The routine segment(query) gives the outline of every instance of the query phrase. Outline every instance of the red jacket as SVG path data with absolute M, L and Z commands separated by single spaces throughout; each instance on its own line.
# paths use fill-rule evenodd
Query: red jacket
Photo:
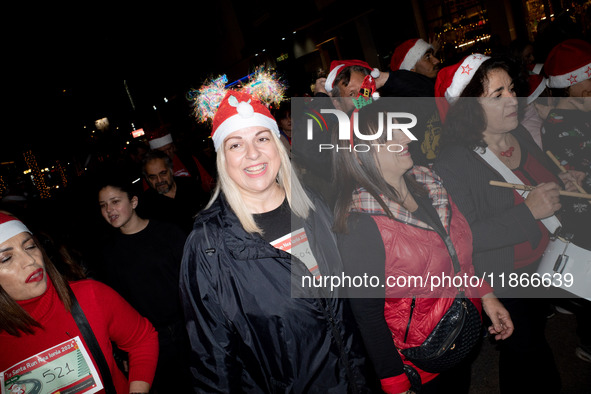
M 425 223 L 414 217 L 396 203 L 387 202 L 396 219 L 389 218 L 379 204 L 366 192 L 360 189 L 354 197 L 351 211 L 370 214 L 380 231 L 385 252 L 385 275 L 387 283 L 384 316 L 397 350 L 421 345 L 449 308 L 457 292 L 457 288 L 439 285 L 433 277 L 454 276 L 453 265 L 447 249 L 441 237 Z M 475 277 L 472 261 L 472 234 L 468 223 L 441 185 L 439 178 L 426 168 L 414 167 L 411 171 L 418 181 L 427 187 L 431 199 L 453 243 L 459 259 L 462 270 L 458 275 Z M 485 282 L 480 289 L 468 289 L 467 293 L 477 308 L 481 313 L 481 301 L 477 297 L 492 291 Z M 438 375 L 422 371 L 401 355 L 403 362 L 413 366 L 419 373 L 424 384 Z M 394 391 L 406 391 L 409 387 L 404 376 L 392 377 L 396 382 Z M 400 282 L 393 282 L 396 278 L 419 284 L 416 286 L 399 287 Z M 411 303 L 413 311 L 411 316 Z

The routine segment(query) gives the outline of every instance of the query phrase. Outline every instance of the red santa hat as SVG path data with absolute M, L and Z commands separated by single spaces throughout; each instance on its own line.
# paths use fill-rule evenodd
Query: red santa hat
M 351 66 L 360 66 L 365 68 L 369 70 L 370 74 L 373 78 L 379 78 L 380 72 L 377 68 L 373 68 L 366 62 L 359 60 L 340 60 L 338 61 L 332 61 L 331 64 L 330 71 L 326 79 L 325 86 L 326 91 L 330 93 L 333 89 L 333 85 L 336 78 L 341 71 L 345 68 Z
M 151 149 L 154 150 L 162 147 L 169 144 L 173 143 L 172 135 L 168 132 L 164 126 L 160 126 L 159 128 L 149 133 L 149 140 L 148 142 Z
M 535 74 L 530 74 L 528 77 L 529 85 L 529 89 L 527 101 L 527 104 L 529 104 L 538 98 L 543 91 L 545 90 L 547 81 L 543 75 Z
M 390 67 L 392 71 L 400 70 L 407 70 L 409 71 L 413 69 L 417 63 L 429 49 L 433 49 L 432 45 L 419 38 L 417 39 L 409 39 L 397 47 L 394 52 L 391 59 Z
M 477 53 L 466 56 L 463 60 L 456 64 L 445 67 L 440 70 L 437 76 L 435 84 L 435 97 L 443 97 L 447 100 L 437 99 L 437 103 L 442 121 L 444 120 L 450 104 L 455 103 L 465 88 L 471 80 L 474 74 L 483 62 L 491 57 Z
M 551 88 L 566 88 L 590 78 L 591 78 L 591 44 L 581 39 L 568 39 L 554 47 L 548 56 L 544 65 L 544 70 L 548 78 L 547 86 Z
M 270 129 L 278 138 L 280 135 L 278 125 L 267 107 L 254 97 L 247 93 L 241 91 L 229 90 L 224 97 L 213 119 L 213 125 L 211 134 L 216 153 L 219 149 L 226 137 L 235 131 L 248 127 L 260 126 Z
M 0 212 L 0 244 L 5 242 L 11 238 L 23 232 L 31 233 L 31 231 L 19 220 L 13 216 L 5 213 Z
M 536 63 L 534 64 L 530 64 L 526 66 L 529 74 L 541 74 L 544 64 L 542 63 Z

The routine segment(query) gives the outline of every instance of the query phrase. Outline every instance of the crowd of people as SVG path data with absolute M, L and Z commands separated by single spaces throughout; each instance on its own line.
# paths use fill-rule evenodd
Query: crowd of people
M 437 44 L 414 38 L 396 47 L 388 70 L 378 70 L 362 60 L 333 60 L 328 75 L 318 79 L 306 105 L 311 111 L 338 110 L 352 118 L 348 139 L 338 138 L 336 119 L 326 118 L 328 131 L 306 139 L 305 114 L 251 89 L 218 87 L 216 105 L 202 110 L 210 124 L 216 167 L 209 166 L 201 156 L 177 149 L 172 133 L 158 129 L 146 144 L 128 150 L 136 165 L 132 174 L 111 168 L 92 181 L 91 203 L 100 222 L 88 222 L 86 228 L 102 225 L 102 235 L 82 234 L 89 247 L 77 253 L 55 243 L 50 230 L 18 206 L 2 205 L 0 216 L 0 379 L 4 391 L 14 393 L 99 389 L 101 393 L 240 392 L 273 393 L 468 393 L 471 363 L 484 337 L 499 343 L 499 385 L 501 393 L 560 392 L 561 383 L 556 363 L 543 333 L 549 309 L 559 305 L 576 313 L 579 342 L 575 355 L 591 363 L 591 302 L 557 290 L 544 298 L 527 286 L 501 286 L 501 278 L 535 273 L 548 245 L 557 237 L 565 238 L 591 253 L 591 200 L 584 190 L 591 190 L 591 43 L 579 38 L 566 38 L 548 50 L 545 60 L 532 57 L 533 43 L 514 45 L 504 53 L 470 53 L 451 65 L 439 62 Z M 430 275 L 479 277 L 481 282 L 435 286 L 335 286 L 324 278 L 374 278 L 383 285 L 391 278 L 419 278 L 428 282 Z M 413 138 L 400 127 L 384 133 L 380 113 L 414 113 Z M 466 322 L 455 331 L 446 327 L 458 301 Z M 455 334 L 435 356 L 420 356 L 452 330 Z M 318 151 L 319 142 L 338 147 L 332 152 Z M 353 148 L 372 139 L 368 150 Z M 496 187 L 490 181 L 504 182 L 514 187 Z M 394 109 L 390 98 L 403 98 Z M 389 120 L 396 124 L 405 123 L 399 116 Z

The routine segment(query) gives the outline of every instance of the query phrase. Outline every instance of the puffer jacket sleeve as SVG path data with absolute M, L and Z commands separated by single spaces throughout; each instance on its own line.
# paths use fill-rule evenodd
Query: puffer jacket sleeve
M 217 246 L 215 241 L 211 244 L 207 244 L 210 240 L 215 239 L 214 231 L 208 231 L 208 238 L 206 243 L 204 228 L 195 228 L 188 239 L 185 246 L 181 268 L 180 283 L 180 289 L 187 329 L 191 345 L 191 371 L 193 378 L 193 385 L 196 392 L 234 392 L 239 390 L 241 371 L 240 363 L 237 359 L 235 349 L 236 343 L 233 328 L 223 311 L 218 288 L 219 266 L 217 260 L 221 253 L 213 253 L 210 257 L 205 250 Z

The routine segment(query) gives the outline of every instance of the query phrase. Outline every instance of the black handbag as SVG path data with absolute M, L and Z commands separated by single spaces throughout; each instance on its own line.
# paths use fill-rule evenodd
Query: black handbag
M 467 357 L 481 338 L 482 324 L 480 315 L 474 304 L 466 297 L 463 290 L 459 290 L 452 304 L 445 314 L 422 344 L 418 346 L 401 350 L 402 354 L 415 365 L 426 372 L 439 373 L 456 366 Z M 445 231 L 438 216 L 435 222 L 433 207 L 424 207 L 424 211 L 428 214 L 432 226 L 444 241 L 449 252 L 456 276 L 460 271 L 461 267 L 454 246 L 449 236 Z M 417 198 L 417 203 L 421 205 L 420 198 Z

